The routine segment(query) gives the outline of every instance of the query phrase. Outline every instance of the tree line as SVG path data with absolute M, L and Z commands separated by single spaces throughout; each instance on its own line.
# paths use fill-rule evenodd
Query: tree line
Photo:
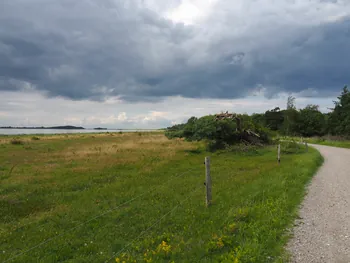
M 192 117 L 185 123 L 172 126 L 167 128 L 165 134 L 169 138 L 184 138 L 189 141 L 194 141 L 207 140 L 209 150 L 224 148 L 237 143 L 255 144 L 265 144 L 270 142 L 272 137 L 277 134 L 281 135 L 311 137 L 314 136 L 322 136 L 327 134 L 347 137 L 350 136 L 350 94 L 348 88 L 345 86 L 330 112 L 323 113 L 319 110 L 319 106 L 311 104 L 301 109 L 296 109 L 295 102 L 295 98 L 291 96 L 288 97 L 286 108 L 282 110 L 278 107 L 263 113 L 256 113 L 251 115 L 245 114 L 237 114 L 235 115 L 239 122 L 236 122 L 231 119 L 222 119 L 218 120 L 215 115 L 204 116 L 200 118 Z
M 334 108 L 330 109 L 330 111 L 326 113 L 321 112 L 318 105 L 310 104 L 304 108 L 297 110 L 295 106 L 295 98 L 291 96 L 288 97 L 287 106 L 283 111 L 278 108 L 273 109 L 261 114 L 253 114 L 252 116 L 253 122 L 257 122 L 273 131 L 275 131 L 282 135 L 310 137 L 314 136 L 333 135 L 346 137 L 350 136 L 350 94 L 346 85 L 334 103 Z

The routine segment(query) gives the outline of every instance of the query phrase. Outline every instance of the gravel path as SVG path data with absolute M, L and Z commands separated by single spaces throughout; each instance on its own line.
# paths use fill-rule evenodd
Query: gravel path
M 350 263 L 350 149 L 345 149 L 326 146 L 311 145 L 319 150 L 325 160 L 323 165 L 313 179 L 308 189 L 308 193 L 302 205 L 300 212 L 300 219 L 295 222 L 294 235 L 287 247 L 292 255 L 291 262 L 296 263 L 336 263 Z

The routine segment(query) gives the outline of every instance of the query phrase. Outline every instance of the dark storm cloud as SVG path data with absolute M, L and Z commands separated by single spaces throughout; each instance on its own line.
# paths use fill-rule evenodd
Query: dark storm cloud
M 299 92 L 308 89 L 315 89 L 324 94 L 330 91 L 339 91 L 342 86 L 350 82 L 348 74 L 349 66 L 347 62 L 350 58 L 350 19 L 343 19 L 339 21 L 321 25 L 302 32 L 302 36 L 298 37 L 295 42 L 280 48 L 279 50 L 275 52 L 276 57 L 271 57 L 264 62 L 267 69 L 265 73 L 269 80 L 263 84 L 282 87 L 286 90 Z M 278 69 L 269 70 L 277 64 Z
M 242 34 L 233 34 L 234 16 L 227 15 L 222 17 L 213 15 L 202 27 L 176 24 L 160 16 L 157 12 L 146 8 L 141 1 L 114 1 L 82 0 L 78 1 L 18 0 L 5 0 L 0 5 L 0 90 L 18 90 L 30 87 L 43 91 L 49 96 L 61 96 L 76 100 L 83 99 L 102 100 L 107 97 L 116 95 L 130 101 L 145 100 L 150 101 L 160 99 L 165 96 L 179 95 L 184 97 L 227 98 L 244 97 L 263 85 L 267 96 L 271 96 L 279 91 L 298 92 L 311 89 L 317 90 L 320 96 L 334 90 L 338 92 L 341 87 L 349 81 L 350 37 L 350 20 L 345 18 L 309 25 L 291 25 L 277 20 L 259 27 L 248 26 Z M 327 4 L 337 5 L 337 1 L 323 1 L 322 5 Z M 180 1 L 173 1 L 171 6 L 176 6 Z M 256 19 L 265 20 L 262 15 Z

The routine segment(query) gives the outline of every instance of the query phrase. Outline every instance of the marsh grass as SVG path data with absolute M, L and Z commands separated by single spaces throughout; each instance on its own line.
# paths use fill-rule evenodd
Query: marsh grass
M 288 236 L 286 230 L 292 223 L 304 194 L 304 187 L 323 160 L 311 147 L 308 153 L 285 155 L 279 167 L 276 161 L 276 150 L 275 146 L 255 149 L 251 154 L 242 153 L 237 150 L 213 153 L 206 152 L 204 144 L 187 142 L 177 139 L 169 140 L 161 133 L 149 133 L 143 132 L 141 136 L 137 133 L 126 133 L 102 134 L 38 136 L 41 140 L 31 140 L 31 136 L 19 137 L 28 147 L 9 144 L 10 137 L 0 137 L 0 240 L 0 262 L 4 261 L 53 237 L 50 241 L 14 259 L 9 262 L 104 262 L 111 257 L 110 262 L 115 262 L 117 257 L 121 262 L 202 262 L 284 262 L 286 256 L 283 249 Z M 204 199 L 204 158 L 211 155 L 213 188 L 213 205 L 206 209 Z M 121 254 L 114 255 L 128 244 L 130 244 Z M 86 221 L 103 213 L 98 219 Z

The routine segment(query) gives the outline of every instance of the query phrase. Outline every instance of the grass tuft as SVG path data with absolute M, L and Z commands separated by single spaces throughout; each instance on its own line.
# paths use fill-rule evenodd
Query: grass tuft
M 305 152 L 306 150 L 305 146 L 301 144 L 294 141 L 290 141 L 286 142 L 282 142 L 281 145 L 281 154 L 296 154 Z
M 23 145 L 24 143 L 25 142 L 19 139 L 15 138 L 16 139 L 12 139 L 10 142 L 10 144 L 15 145 Z

